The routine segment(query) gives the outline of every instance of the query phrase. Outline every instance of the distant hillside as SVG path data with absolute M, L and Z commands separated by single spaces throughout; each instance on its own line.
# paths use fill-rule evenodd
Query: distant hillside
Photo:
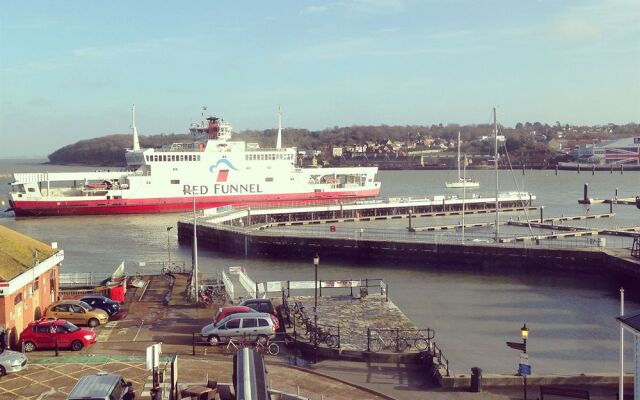
M 132 136 L 129 134 L 116 134 L 92 139 L 84 140 L 66 146 L 57 150 L 48 156 L 50 162 L 54 164 L 77 164 L 92 165 L 121 166 L 126 164 L 125 159 L 125 155 L 126 149 L 132 147 Z M 163 135 L 140 136 L 140 145 L 145 148 L 154 147 L 161 147 L 162 145 L 177 142 L 186 142 L 191 141 L 190 135 L 184 134 L 173 134 L 169 135 L 161 134 Z
M 468 154 L 493 154 L 492 142 L 479 140 L 484 136 L 491 135 L 492 127 L 488 124 L 459 125 L 455 124 L 435 125 L 389 125 L 336 127 L 313 131 L 299 128 L 287 128 L 283 130 L 283 146 L 296 147 L 301 150 L 320 150 L 326 155 L 330 155 L 332 146 L 340 147 L 371 142 L 391 141 L 410 142 L 422 138 L 433 138 L 438 143 L 454 143 L 459 131 L 462 139 L 462 151 Z M 554 157 L 548 143 L 554 138 L 590 140 L 597 141 L 640 134 L 640 125 L 633 123 L 622 125 L 609 124 L 591 127 L 563 125 L 557 120 L 554 126 L 537 122 L 517 123 L 514 128 L 500 126 L 500 134 L 507 137 L 506 146 L 516 164 L 522 159 L 528 163 L 534 159 L 549 160 Z M 115 166 L 125 165 L 125 149 L 132 146 L 131 134 L 121 134 L 80 141 L 62 148 L 49 155 L 50 162 L 56 164 L 77 164 Z M 233 134 L 233 140 L 240 140 L 250 143 L 257 143 L 263 148 L 275 147 L 277 129 L 266 130 L 248 130 Z M 188 143 L 192 141 L 188 134 L 163 134 L 139 137 L 142 148 L 156 148 L 176 142 Z

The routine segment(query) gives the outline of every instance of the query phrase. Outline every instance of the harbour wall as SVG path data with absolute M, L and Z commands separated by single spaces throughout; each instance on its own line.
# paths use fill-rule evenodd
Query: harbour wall
M 270 234 L 266 231 L 242 229 L 213 224 L 197 225 L 198 244 L 212 250 L 247 257 L 311 260 L 316 254 L 329 261 L 348 261 L 358 264 L 412 265 L 460 268 L 476 271 L 503 271 L 523 273 L 549 273 L 571 271 L 597 274 L 607 278 L 612 282 L 624 282 L 626 286 L 640 287 L 640 260 L 630 258 L 628 249 L 568 248 L 562 248 L 528 244 L 519 246 L 513 245 L 482 243 L 466 244 L 410 242 L 352 238 L 304 237 Z M 178 235 L 180 243 L 189 244 L 193 241 L 193 222 L 179 221 L 178 226 Z

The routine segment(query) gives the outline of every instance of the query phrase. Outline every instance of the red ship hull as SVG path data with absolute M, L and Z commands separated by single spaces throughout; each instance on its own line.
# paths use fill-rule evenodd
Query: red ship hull
M 179 197 L 177 198 L 121 199 L 99 200 L 51 201 L 42 200 L 38 201 L 21 200 L 10 202 L 16 216 L 48 216 L 71 215 L 100 215 L 123 214 L 174 213 L 187 212 L 193 210 L 193 197 Z M 368 190 L 344 192 L 320 192 L 279 195 L 227 196 L 202 196 L 196 198 L 196 209 L 208 209 L 227 205 L 263 207 L 289 205 L 297 205 L 325 203 L 335 203 L 341 201 L 376 197 L 379 193 L 379 188 Z

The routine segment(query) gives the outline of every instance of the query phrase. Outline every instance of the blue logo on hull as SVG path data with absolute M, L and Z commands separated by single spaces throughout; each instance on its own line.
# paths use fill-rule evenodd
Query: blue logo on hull
M 227 166 L 227 167 L 236 171 L 240 171 L 238 169 L 234 167 L 232 163 L 226 159 L 219 159 L 216 164 L 211 166 L 210 167 L 209 169 L 211 173 L 214 173 L 215 170 L 217 170 L 219 165 L 222 164 Z

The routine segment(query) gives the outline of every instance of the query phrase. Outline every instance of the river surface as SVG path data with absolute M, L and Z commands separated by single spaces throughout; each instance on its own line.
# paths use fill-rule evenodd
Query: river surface
M 446 266 L 426 267 L 395 265 L 364 266 L 347 263 L 324 263 L 320 260 L 320 279 L 383 278 L 389 285 L 390 297 L 418 327 L 435 329 L 437 342 L 456 373 L 469 373 L 470 367 L 479 366 L 487 373 L 516 373 L 519 352 L 506 347 L 505 341 L 519 341 L 519 329 L 525 321 L 530 330 L 528 349 L 534 374 L 617 372 L 620 330 L 614 318 L 619 314 L 619 288 L 616 283 L 589 276 L 562 272 L 493 273 L 455 270 Z M 53 217 L 15 219 L 9 212 L 0 216 L 1 224 L 47 243 L 55 241 L 66 253 L 62 272 L 87 271 L 111 272 L 123 259 L 129 265 L 167 259 L 167 240 L 170 246 L 172 259 L 191 263 L 191 247 L 178 245 L 176 228 L 167 233 L 166 227 L 174 226 L 182 216 L 177 214 L 159 215 Z M 589 183 L 590 197 L 607 199 L 613 197 L 617 187 L 620 198 L 640 195 L 640 172 L 611 173 L 605 172 L 588 173 L 543 171 L 512 172 L 500 171 L 500 191 L 521 190 L 533 192 L 537 197 L 536 204 L 545 206 L 545 216 L 609 212 L 609 205 L 580 206 L 576 201 L 582 197 L 583 183 Z M 281 280 L 313 280 L 312 262 L 245 259 L 200 249 L 198 266 L 208 275 L 233 265 L 244 265 L 255 282 Z M 460 193 L 445 190 L 444 181 L 457 179 L 456 171 L 380 171 L 377 178 L 382 182 L 382 197 L 410 196 L 415 197 Z M 9 188 L 9 173 L 18 172 L 92 170 L 88 167 L 42 165 L 32 160 L 0 160 L 0 198 L 5 199 Z M 625 226 L 640 225 L 640 211 L 633 206 L 615 206 L 615 218 L 588 221 L 599 226 Z M 481 182 L 481 188 L 468 193 L 490 194 L 495 191 L 494 173 L 490 171 L 468 171 L 467 175 Z M 626 311 L 640 311 L 640 294 L 627 291 Z M 627 333 L 627 371 L 632 369 L 631 339 Z

